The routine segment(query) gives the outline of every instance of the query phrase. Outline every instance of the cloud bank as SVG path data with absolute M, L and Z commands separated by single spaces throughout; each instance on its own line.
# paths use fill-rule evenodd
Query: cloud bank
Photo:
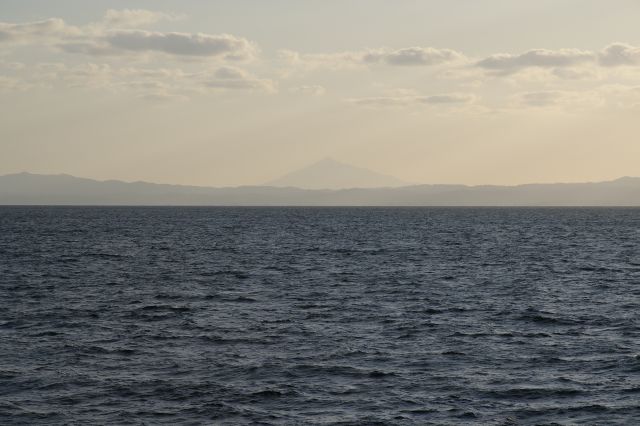
M 175 19 L 173 15 L 158 12 L 126 9 L 122 11 L 109 10 L 101 22 L 82 27 L 68 25 L 63 19 L 53 18 L 41 21 L 25 23 L 0 23 L 0 45 L 13 46 L 26 44 L 55 46 L 65 52 L 88 55 L 116 55 L 126 53 L 157 53 L 178 57 L 201 57 L 220 58 L 231 61 L 240 61 L 254 59 L 258 50 L 256 44 L 244 38 L 228 34 L 184 33 L 180 32 L 162 32 L 131 28 L 135 26 L 143 26 L 165 20 Z
M 316 69 L 320 68 L 339 69 L 378 65 L 399 66 L 433 66 L 456 62 L 464 60 L 464 55 L 451 49 L 439 49 L 431 47 L 408 47 L 395 50 L 381 48 L 358 51 L 350 51 L 333 53 L 307 54 L 289 50 L 280 50 L 279 55 L 288 65 L 306 69 Z
M 537 49 L 531 50 L 521 54 L 494 54 L 475 63 L 477 67 L 491 72 L 502 73 L 514 73 L 529 68 L 550 68 L 559 69 L 583 66 L 617 67 L 622 66 L 640 66 L 640 47 L 622 43 L 613 43 L 599 51 L 587 51 L 576 49 L 561 49 L 557 50 Z
M 414 105 L 448 105 L 452 106 L 459 105 L 466 105 L 474 102 L 477 98 L 475 94 L 461 93 L 452 93 L 448 94 L 426 95 L 428 96 L 418 95 L 390 96 L 355 98 L 347 99 L 347 102 L 357 105 L 371 107 L 395 107 L 400 106 L 402 107 Z
M 486 104 L 493 95 L 496 107 L 546 108 L 587 103 L 599 105 L 604 98 L 625 100 L 620 105 L 635 105 L 635 92 L 625 92 L 622 87 L 636 87 L 640 78 L 640 47 L 620 42 L 612 43 L 599 50 L 565 49 L 531 49 L 523 52 L 497 53 L 475 58 L 455 49 L 416 44 L 397 48 L 381 47 L 334 52 L 306 53 L 290 50 L 279 50 L 276 57 L 262 57 L 257 42 L 237 35 L 224 33 L 160 31 L 153 27 L 157 23 L 174 21 L 185 17 L 176 14 L 139 9 L 108 9 L 101 20 L 83 26 L 71 25 L 59 18 L 19 23 L 0 22 L 0 62 L 0 82 L 2 93 L 58 86 L 65 88 L 100 88 L 118 93 L 127 90 L 141 98 L 156 99 L 184 98 L 188 95 L 226 91 L 238 93 L 276 93 L 280 84 L 273 76 L 290 80 L 284 84 L 286 93 L 311 96 L 327 95 L 324 99 L 345 100 L 352 104 L 372 107 L 425 106 L 450 108 L 468 105 L 479 107 L 479 98 Z M 46 52 L 50 55 L 70 54 L 52 63 L 21 63 L 11 60 L 11 53 L 31 48 L 37 53 Z M 337 71 L 366 72 L 369 94 L 365 86 L 351 92 Z M 411 77 L 411 91 L 379 96 L 368 96 L 374 90 L 405 85 L 399 78 Z M 444 94 L 426 95 L 418 93 L 442 92 Z M 578 90 L 591 95 L 576 96 Z M 314 72 L 312 80 L 304 72 Z

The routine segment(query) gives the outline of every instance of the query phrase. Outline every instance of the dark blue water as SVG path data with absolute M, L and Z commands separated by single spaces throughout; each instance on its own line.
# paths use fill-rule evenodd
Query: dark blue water
M 155 208 L 12 208 L 0 208 L 0 424 L 483 424 L 640 424 L 640 209 L 543 209 Z

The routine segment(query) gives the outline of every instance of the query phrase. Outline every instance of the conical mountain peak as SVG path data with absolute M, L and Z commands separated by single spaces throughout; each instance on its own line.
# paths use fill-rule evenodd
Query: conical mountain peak
M 326 157 L 306 167 L 287 174 L 280 178 L 268 183 L 269 186 L 284 187 L 294 187 L 306 189 L 334 189 L 357 188 L 396 187 L 407 185 L 407 183 L 393 177 L 338 161 L 330 157 Z

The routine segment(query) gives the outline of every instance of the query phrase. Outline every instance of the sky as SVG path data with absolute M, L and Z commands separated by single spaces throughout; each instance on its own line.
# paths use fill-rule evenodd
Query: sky
M 64 173 L 90 178 L 215 186 L 258 185 L 327 157 L 383 173 L 411 183 L 500 184 L 597 181 L 640 175 L 640 2 L 633 0 L 400 0 L 127 0 L 0 0 L 0 173 Z

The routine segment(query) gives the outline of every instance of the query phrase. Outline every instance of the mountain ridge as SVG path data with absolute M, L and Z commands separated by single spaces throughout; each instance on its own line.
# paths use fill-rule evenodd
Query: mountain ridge
M 310 189 L 262 186 L 215 187 L 163 184 L 140 181 L 130 182 L 115 180 L 100 181 L 63 174 L 55 175 L 44 175 L 25 172 L 0 176 L 0 205 L 144 205 L 265 206 L 442 206 L 640 206 L 640 178 L 628 176 L 609 181 L 580 183 L 526 184 L 512 186 L 486 185 L 473 186 L 450 184 L 427 184 L 388 188 Z
M 372 171 L 368 169 L 351 165 L 327 157 L 321 160 L 302 168 L 289 173 L 279 178 L 266 183 L 266 186 L 299 188 L 306 189 L 337 189 L 360 188 L 374 188 L 406 186 L 410 184 L 392 176 Z

